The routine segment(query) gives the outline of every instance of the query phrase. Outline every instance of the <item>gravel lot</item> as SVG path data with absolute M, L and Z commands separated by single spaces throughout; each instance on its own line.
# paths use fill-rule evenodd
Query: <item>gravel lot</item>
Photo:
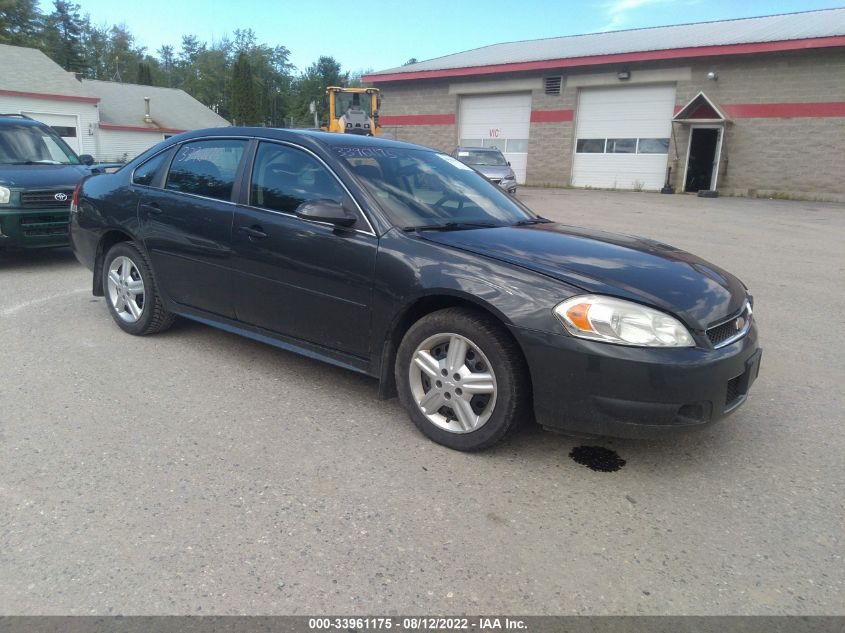
M 396 401 L 378 401 L 374 380 L 197 324 L 182 323 L 164 335 L 134 339 L 113 325 L 103 301 L 90 295 L 90 277 L 67 249 L 0 256 L 0 614 L 296 614 L 497 613 L 544 614 L 845 614 L 845 549 L 843 400 L 845 300 L 845 207 L 829 204 L 585 191 L 522 189 L 519 196 L 535 210 L 559 221 L 651 236 L 697 253 L 739 275 L 753 290 L 764 353 L 761 373 L 747 404 L 725 424 L 685 438 L 662 442 L 590 441 L 617 451 L 628 463 L 616 473 L 594 472 L 567 457 L 582 442 L 530 428 L 500 447 L 479 455 L 460 454 L 433 444 L 416 431 Z

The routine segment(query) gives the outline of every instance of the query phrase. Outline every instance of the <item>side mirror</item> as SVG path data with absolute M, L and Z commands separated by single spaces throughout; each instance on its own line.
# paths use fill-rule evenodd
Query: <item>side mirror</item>
M 88 154 L 80 154 L 79 157 L 80 161 L 85 165 L 89 166 L 94 164 L 94 157 Z
M 331 200 L 321 199 L 303 202 L 295 211 L 297 217 L 307 220 L 330 223 L 338 226 L 347 227 L 352 226 L 356 221 L 356 217 L 350 213 L 340 204 Z
M 510 161 L 507 161 L 507 164 L 510 168 L 511 164 Z

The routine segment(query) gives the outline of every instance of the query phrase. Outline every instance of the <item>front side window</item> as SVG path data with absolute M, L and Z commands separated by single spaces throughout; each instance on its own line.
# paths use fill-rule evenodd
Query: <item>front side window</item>
M 164 163 L 169 152 L 165 151 L 148 160 L 135 169 L 133 177 L 133 184 L 150 186 L 153 182 L 158 171 Z
M 0 164 L 36 165 L 41 164 L 67 164 L 76 165 L 80 164 L 78 157 L 53 130 L 43 126 L 16 124 L 4 124 L 0 129 Z
M 324 165 L 306 152 L 287 146 L 270 143 L 260 143 L 254 162 L 250 195 L 250 205 L 292 214 L 303 202 L 315 200 L 328 200 L 341 204 L 343 199 L 343 188 Z
M 354 146 L 338 146 L 333 148 L 339 158 L 345 161 L 377 200 L 394 225 L 405 228 L 439 225 L 464 224 L 502 226 L 533 220 L 535 216 L 518 204 L 497 185 L 492 184 L 473 169 L 452 156 L 424 150 Z
M 238 139 L 214 139 L 187 143 L 180 148 L 171 165 L 165 188 L 171 190 L 227 201 L 231 199 L 236 172 L 246 146 L 246 141 Z

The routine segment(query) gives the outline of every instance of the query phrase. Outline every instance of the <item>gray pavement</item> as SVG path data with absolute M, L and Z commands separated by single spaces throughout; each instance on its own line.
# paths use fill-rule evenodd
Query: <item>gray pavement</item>
M 582 442 L 530 428 L 488 453 L 466 455 L 437 446 L 418 433 L 395 401 L 378 401 L 374 380 L 200 325 L 183 322 L 163 335 L 135 339 L 113 325 L 103 301 L 90 296 L 90 274 L 65 250 L 0 256 L 0 614 L 355 614 L 444 613 L 595 614 L 845 614 L 843 358 L 845 207 L 830 204 L 582 191 L 523 189 L 519 197 L 539 212 L 557 220 L 653 237 L 692 251 L 737 274 L 752 288 L 765 353 L 760 377 L 746 406 L 724 424 L 691 436 L 662 442 L 592 441 L 617 451 L 628 463 L 618 473 L 595 473 L 567 457 Z

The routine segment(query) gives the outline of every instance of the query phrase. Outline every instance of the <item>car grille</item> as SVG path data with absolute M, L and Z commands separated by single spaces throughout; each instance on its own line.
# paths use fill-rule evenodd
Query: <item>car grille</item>
M 741 384 L 742 374 L 730 380 L 727 385 L 726 397 L 725 402 L 726 408 L 730 408 L 734 404 L 742 397 L 741 388 Z
M 20 218 L 20 226 L 25 237 L 33 237 L 68 234 L 68 229 L 69 217 L 67 213 L 59 214 L 24 216 Z
M 752 316 L 751 308 L 747 302 L 741 313 L 735 315 L 726 321 L 708 329 L 706 332 L 708 338 L 714 348 L 719 348 L 727 345 L 744 336 L 750 328 Z
M 50 191 L 30 191 L 21 193 L 21 206 L 25 208 L 68 208 L 70 207 L 73 190 L 54 190 Z M 60 200 L 56 198 L 57 194 L 60 197 L 65 195 L 65 200 Z

